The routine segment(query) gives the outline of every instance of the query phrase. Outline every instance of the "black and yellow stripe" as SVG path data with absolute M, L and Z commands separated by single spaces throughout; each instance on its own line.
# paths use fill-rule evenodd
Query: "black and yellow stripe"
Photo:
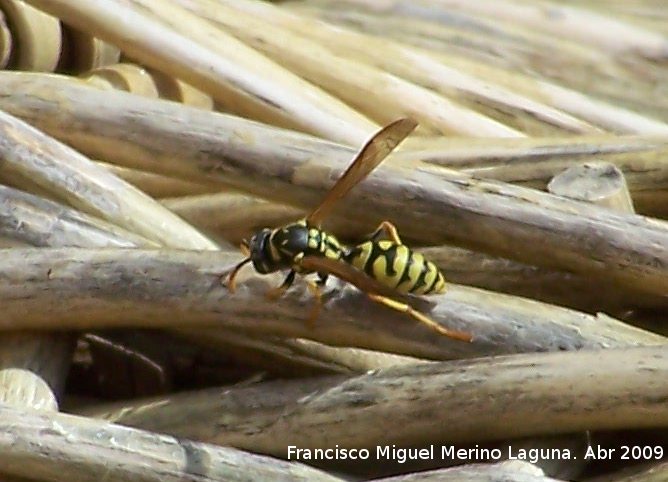
M 438 268 L 419 253 L 415 252 L 405 245 L 388 240 L 373 241 L 369 240 L 355 247 L 343 259 L 387 287 L 395 290 L 400 293 L 408 293 L 418 295 L 423 295 L 446 292 L 446 285 L 444 277 Z

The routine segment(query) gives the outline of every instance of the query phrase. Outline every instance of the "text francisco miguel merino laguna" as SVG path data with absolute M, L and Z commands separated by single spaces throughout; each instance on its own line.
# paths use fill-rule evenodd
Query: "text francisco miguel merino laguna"
M 377 446 L 375 451 L 366 449 L 340 448 L 337 444 L 334 448 L 322 449 L 302 449 L 295 446 L 288 446 L 288 460 L 368 460 L 375 454 L 375 459 L 394 460 L 399 463 L 404 463 L 408 460 L 434 460 L 437 455 L 443 460 L 477 461 L 510 459 L 511 460 L 524 460 L 534 463 L 540 460 L 575 459 L 568 449 L 513 449 L 511 445 L 507 447 L 507 451 L 496 448 L 492 449 L 475 447 L 476 448 L 458 449 L 451 445 L 437 446 L 432 445 L 428 447 L 419 449 L 415 448 L 399 448 L 394 445 Z M 595 454 L 591 453 L 593 459 Z M 586 459 L 588 454 L 584 454 Z

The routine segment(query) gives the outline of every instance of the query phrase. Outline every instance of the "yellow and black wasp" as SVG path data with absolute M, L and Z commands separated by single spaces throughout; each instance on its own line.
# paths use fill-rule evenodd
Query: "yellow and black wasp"
M 243 266 L 251 262 L 258 273 L 265 274 L 288 269 L 289 273 L 281 285 L 269 291 L 268 298 L 274 299 L 286 291 L 293 283 L 297 273 L 302 275 L 317 273 L 318 282 L 307 281 L 316 299 L 316 304 L 309 320 L 314 321 L 320 309 L 321 293 L 319 287 L 325 284 L 330 274 L 349 282 L 365 293 L 373 300 L 408 314 L 441 334 L 463 341 L 472 341 L 469 334 L 448 330 L 408 304 L 397 300 L 397 294 L 409 294 L 424 295 L 444 292 L 446 287 L 443 275 L 436 266 L 403 244 L 395 227 L 385 220 L 367 240 L 352 248 L 348 248 L 320 227 L 320 223 L 340 199 L 374 170 L 416 127 L 417 123 L 411 119 L 401 118 L 387 125 L 380 130 L 364 145 L 348 168 L 317 207 L 302 220 L 274 229 L 265 228 L 255 233 L 249 242 L 244 240 L 241 246 L 247 257 L 236 266 L 228 278 L 228 288 L 234 293 L 236 275 Z

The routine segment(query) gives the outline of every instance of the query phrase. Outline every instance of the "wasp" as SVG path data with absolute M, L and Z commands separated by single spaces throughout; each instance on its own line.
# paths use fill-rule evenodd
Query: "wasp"
M 396 310 L 404 312 L 443 335 L 464 341 L 472 341 L 469 334 L 448 330 L 408 304 L 397 300 L 397 295 L 411 294 L 422 295 L 445 292 L 446 287 L 444 277 L 436 266 L 402 243 L 395 226 L 386 220 L 362 243 L 350 248 L 339 242 L 337 238 L 320 227 L 321 221 L 350 190 L 365 178 L 418 126 L 413 119 L 401 118 L 385 126 L 370 138 L 355 157 L 350 165 L 316 208 L 303 219 L 276 229 L 264 228 L 255 233 L 249 241 L 243 240 L 241 248 L 246 257 L 231 272 L 226 285 L 234 293 L 236 276 L 242 267 L 251 262 L 258 273 L 265 274 L 285 270 L 290 271 L 281 285 L 270 290 L 267 294 L 268 299 L 275 299 L 289 289 L 297 275 L 317 274 L 318 281 L 306 280 L 317 301 L 309 319 L 310 325 L 314 322 L 320 310 L 322 294 L 320 288 L 326 284 L 329 275 L 333 275 L 357 287 L 373 300 Z

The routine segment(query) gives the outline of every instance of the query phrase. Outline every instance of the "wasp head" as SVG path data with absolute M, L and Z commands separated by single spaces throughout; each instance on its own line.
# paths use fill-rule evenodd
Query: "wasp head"
M 269 228 L 265 228 L 255 233 L 251 238 L 249 242 L 244 239 L 243 244 L 250 252 L 249 256 L 257 273 L 265 274 L 273 272 L 277 270 L 274 266 L 269 245 L 272 232 Z

